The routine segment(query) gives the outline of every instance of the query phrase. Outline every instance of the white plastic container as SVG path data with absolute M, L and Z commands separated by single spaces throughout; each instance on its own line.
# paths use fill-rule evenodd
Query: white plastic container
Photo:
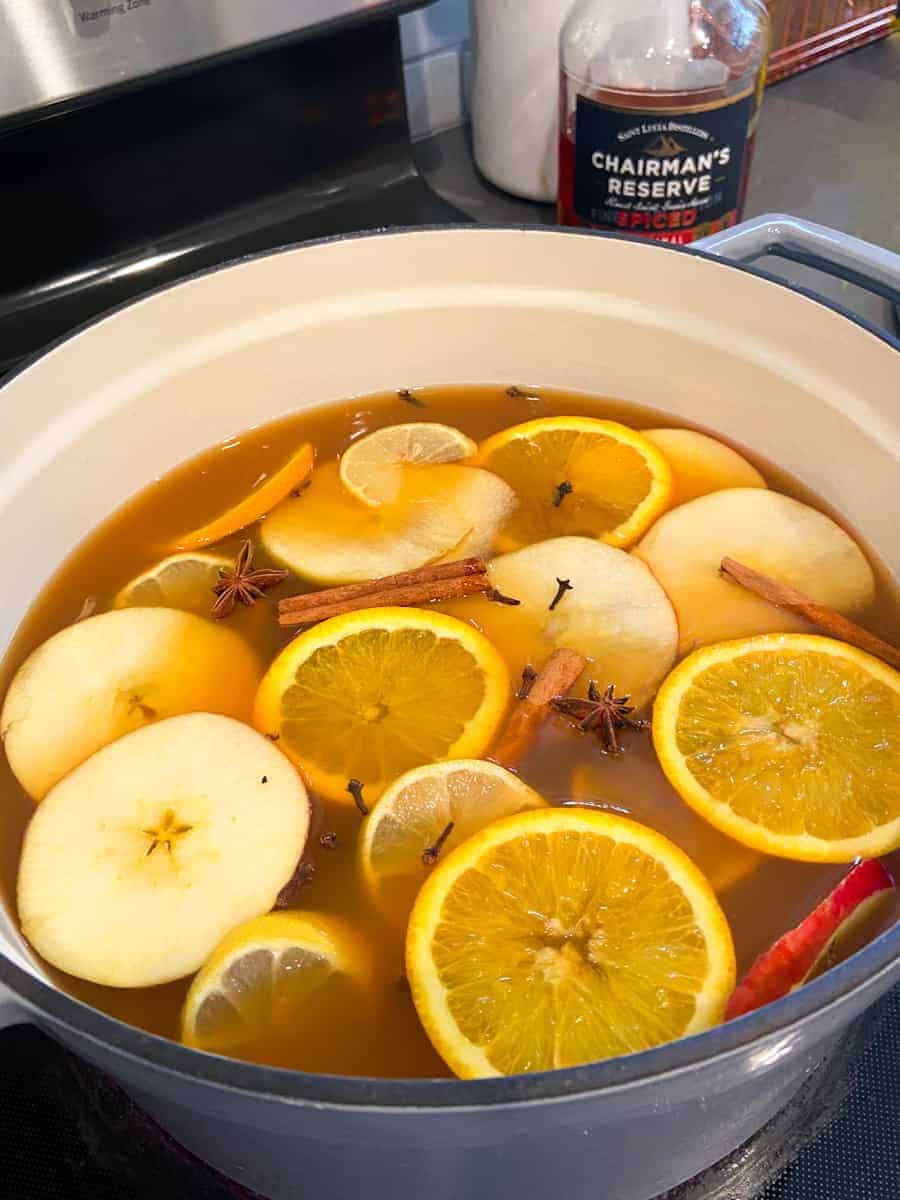
M 557 191 L 558 140 L 559 33 L 574 0 L 471 0 L 474 56 L 472 111 L 475 159 L 482 174 L 493 184 L 519 197 L 555 203 Z

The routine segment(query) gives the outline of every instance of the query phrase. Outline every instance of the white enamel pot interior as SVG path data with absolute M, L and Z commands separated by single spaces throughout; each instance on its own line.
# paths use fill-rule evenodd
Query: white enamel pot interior
M 349 238 L 287 250 L 205 274 L 118 311 L 53 348 L 4 386 L 0 454 L 0 543 L 4 562 L 15 567 L 0 574 L 0 625 L 6 646 L 32 599 L 68 552 L 113 509 L 172 466 L 234 433 L 303 408 L 379 390 L 430 384 L 491 383 L 553 386 L 610 395 L 666 410 L 752 448 L 828 498 L 877 550 L 890 572 L 900 573 L 896 504 L 900 443 L 900 358 L 890 344 L 831 309 L 747 270 L 664 247 L 576 233 L 455 228 Z M 829 1036 L 900 977 L 900 930 L 895 928 L 839 969 L 770 1008 L 684 1042 L 611 1063 L 513 1081 L 363 1084 L 258 1068 L 201 1055 L 121 1026 L 47 987 L 8 913 L 0 915 L 0 1020 L 35 1019 L 161 1104 L 155 1069 L 193 1089 L 177 1111 L 197 1108 L 197 1085 L 241 1095 L 392 1110 L 493 1108 L 653 1083 L 740 1055 L 748 1071 L 764 1068 L 796 1046 L 812 1044 L 815 1022 Z M 621 1191 L 637 1197 L 670 1172 Z M 695 1149 L 708 1160 L 726 1143 Z

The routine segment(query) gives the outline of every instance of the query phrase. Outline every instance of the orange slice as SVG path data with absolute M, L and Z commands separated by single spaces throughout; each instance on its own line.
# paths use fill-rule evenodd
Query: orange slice
M 407 973 L 418 1014 L 435 1048 L 458 1076 L 468 1078 L 561 1068 L 641 1050 L 706 1028 L 721 1020 L 736 974 L 730 929 L 707 881 L 683 851 L 654 831 L 614 814 L 582 809 L 545 808 L 504 818 L 468 839 L 436 867 L 416 899 L 407 936 Z
M 591 536 L 617 547 L 631 546 L 668 506 L 673 476 L 668 462 L 660 450 L 638 432 L 615 422 L 591 418 L 562 416 L 535 420 L 499 432 L 482 443 L 476 463 L 504 479 L 515 492 L 519 504 L 502 530 L 500 549 L 510 550 L 546 539 L 569 535 Z
M 900 846 L 900 673 L 859 650 L 829 638 L 808 635 L 770 634 L 710 646 L 695 652 L 681 663 L 664 682 L 654 705 L 653 738 L 659 760 L 672 785 L 695 811 L 727 835 L 764 853 L 805 861 L 840 862 L 883 855 Z
M 491 643 L 471 626 L 436 611 L 411 608 L 376 608 L 339 616 L 312 627 L 288 644 L 270 667 L 256 695 L 254 722 L 263 733 L 279 733 L 279 747 L 300 766 L 319 795 L 352 804 L 347 785 L 352 778 L 363 784 L 365 800 L 371 803 L 399 774 L 418 766 L 447 759 L 478 757 L 492 741 L 509 699 L 509 676 L 503 660 Z
M 262 518 L 310 476 L 314 463 L 314 452 L 311 445 L 305 443 L 279 470 L 241 501 L 219 517 L 182 537 L 176 549 L 184 551 L 198 548 L 217 542 Z

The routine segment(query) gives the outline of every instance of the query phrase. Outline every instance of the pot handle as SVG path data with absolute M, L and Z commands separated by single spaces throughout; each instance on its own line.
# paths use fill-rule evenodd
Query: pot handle
M 773 255 L 812 267 L 883 297 L 895 305 L 900 304 L 900 255 L 857 238 L 789 215 L 768 214 L 747 221 L 694 243 L 694 247 L 732 261 L 750 263 L 765 255 Z

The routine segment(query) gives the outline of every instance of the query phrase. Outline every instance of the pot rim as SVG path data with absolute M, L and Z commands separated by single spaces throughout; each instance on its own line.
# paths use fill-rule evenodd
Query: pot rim
M 0 981 L 34 1013 L 88 1041 L 125 1058 L 134 1065 L 194 1079 L 219 1088 L 319 1106 L 389 1110 L 444 1110 L 555 1101 L 636 1085 L 696 1068 L 748 1049 L 756 1041 L 791 1032 L 841 1004 L 860 988 L 894 974 L 900 980 L 900 921 L 840 965 L 790 995 L 709 1030 L 644 1051 L 581 1066 L 525 1075 L 464 1081 L 452 1079 L 390 1079 L 328 1075 L 261 1066 L 192 1049 L 113 1018 L 40 980 L 0 952 Z M 900 352 L 900 340 L 842 305 L 755 266 L 734 262 L 701 249 L 601 231 L 528 224 L 438 224 L 347 233 L 273 248 L 232 259 L 184 276 L 98 314 L 27 357 L 0 381 L 2 389 L 43 356 L 121 310 L 206 275 L 277 254 L 366 238 L 432 233 L 462 235 L 523 232 L 615 239 L 649 250 L 688 254 L 725 269 L 737 270 L 793 292 L 835 312 Z

